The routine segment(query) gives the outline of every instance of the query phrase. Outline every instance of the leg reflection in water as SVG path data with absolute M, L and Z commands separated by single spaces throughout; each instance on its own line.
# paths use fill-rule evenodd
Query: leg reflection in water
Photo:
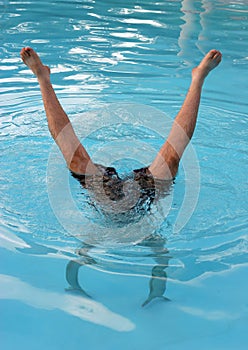
M 69 285 L 69 287 L 65 290 L 69 291 L 78 292 L 83 296 L 91 298 L 91 296 L 87 293 L 85 291 L 80 285 L 78 279 L 79 268 L 82 266 L 87 265 L 91 265 L 96 264 L 96 262 L 93 258 L 88 255 L 88 251 L 94 247 L 89 245 L 84 245 L 81 249 L 77 251 L 78 255 L 82 256 L 78 259 L 69 261 L 66 268 L 66 279 Z
M 170 299 L 164 296 L 166 289 L 167 278 L 167 274 L 165 270 L 169 265 L 169 260 L 173 257 L 169 256 L 169 250 L 165 247 L 166 242 L 165 238 L 158 235 L 151 235 L 142 242 L 140 244 L 141 246 L 148 247 L 152 250 L 152 255 L 154 259 L 157 263 L 152 269 L 151 276 L 149 283 L 149 293 L 148 297 L 142 305 L 142 307 L 146 306 L 149 303 L 154 299 L 158 298 L 162 298 L 163 300 L 170 301 Z
M 152 235 L 145 239 L 136 246 L 140 248 L 143 247 L 144 249 L 149 248 L 149 252 L 148 256 L 146 251 L 143 256 L 154 258 L 152 259 L 155 260 L 156 264 L 152 269 L 151 273 L 151 277 L 149 283 L 149 293 L 148 297 L 142 305 L 145 306 L 153 300 L 153 299 L 158 298 L 169 301 L 170 299 L 164 296 L 165 290 L 166 290 L 167 274 L 165 270 L 169 265 L 169 260 L 173 257 L 169 256 L 169 251 L 165 246 L 166 240 L 160 236 Z M 72 260 L 67 264 L 66 271 L 66 279 L 70 287 L 66 289 L 68 291 L 79 292 L 82 296 L 91 298 L 89 294 L 82 288 L 79 282 L 78 277 L 80 267 L 87 265 L 92 265 L 97 264 L 97 261 L 88 254 L 90 254 L 90 250 L 94 248 L 94 246 L 88 245 L 83 245 L 77 252 L 80 257 L 76 260 Z M 135 265 L 135 261 L 132 267 L 132 273 L 141 275 L 142 273 L 140 264 Z M 130 275 L 130 271 L 125 271 L 123 266 L 121 273 L 128 272 Z M 146 272 L 143 273 L 146 275 Z
M 166 267 L 162 265 L 157 265 L 153 267 L 152 272 L 152 277 L 151 277 L 149 285 L 150 289 L 149 295 L 145 302 L 141 305 L 144 307 L 145 306 L 154 299 L 157 298 L 162 298 L 167 301 L 171 301 L 169 299 L 162 294 L 164 294 L 166 289 L 167 275 L 165 271 L 164 270 Z

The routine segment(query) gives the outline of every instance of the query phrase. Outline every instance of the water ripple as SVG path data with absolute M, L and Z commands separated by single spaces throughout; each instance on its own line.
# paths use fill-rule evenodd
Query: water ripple
M 80 264 L 94 260 L 92 267 L 104 271 L 148 276 L 154 264 L 166 266 L 169 278 L 176 280 L 191 280 L 207 271 L 214 273 L 245 262 L 247 250 L 247 197 L 247 99 L 244 93 L 247 89 L 247 79 L 244 73 L 248 62 L 246 53 L 248 4 L 241 2 L 230 3 L 221 1 L 213 2 L 208 6 L 198 2 L 192 3 L 192 7 L 181 1 L 155 2 L 148 1 L 138 5 L 130 1 L 126 3 L 82 1 L 20 2 L 6 4 L 1 19 L 3 44 L 0 50 L 1 116 L 1 197 L 4 204 L 1 208 L 1 227 L 5 241 L 12 234 L 7 246 L 25 253 L 79 259 Z M 202 175 L 200 200 L 192 219 L 180 235 L 173 236 L 171 228 L 180 204 L 184 186 L 183 172 L 179 173 L 176 183 L 176 193 L 172 211 L 161 229 L 158 242 L 154 236 L 139 245 L 131 243 L 122 250 L 102 251 L 94 247 L 82 248 L 76 239 L 68 236 L 56 222 L 48 204 L 45 184 L 47 159 L 52 142 L 48 133 L 37 81 L 19 59 L 19 50 L 26 45 L 34 46 L 40 53 L 42 60 L 51 67 L 53 83 L 57 93 L 67 111 L 72 117 L 78 112 L 101 106 L 108 102 L 133 101 L 150 104 L 166 111 L 173 117 L 181 106 L 189 81 L 191 68 L 195 66 L 204 53 L 214 45 L 223 51 L 222 68 L 209 78 L 204 93 L 197 131 L 193 141 L 199 156 Z M 91 143 L 104 141 L 106 135 L 91 136 Z M 136 131 L 140 139 L 148 136 L 142 130 Z M 108 137 L 114 139 L 116 130 L 108 130 Z M 150 134 L 150 142 L 154 141 L 156 137 Z M 22 251 L 20 240 L 24 242 Z

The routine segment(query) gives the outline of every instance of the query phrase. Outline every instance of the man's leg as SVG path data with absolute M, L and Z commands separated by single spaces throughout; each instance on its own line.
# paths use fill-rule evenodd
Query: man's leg
M 20 53 L 23 61 L 37 77 L 39 83 L 50 132 L 60 149 L 70 170 L 79 174 L 97 174 L 97 169 L 91 160 L 90 157 L 85 149 L 81 144 L 75 133 L 68 117 L 61 106 L 57 98 L 50 81 L 50 71 L 49 67 L 43 65 L 37 53 L 32 48 L 23 48 Z
M 216 50 L 211 50 L 203 59 L 199 65 L 192 70 L 192 79 L 191 84 L 184 102 L 179 112 L 174 121 L 168 138 L 160 150 L 152 164 L 150 165 L 149 170 L 155 178 L 168 180 L 173 178 L 177 173 L 179 162 L 186 147 L 192 137 L 195 128 L 201 95 L 202 87 L 205 79 L 209 72 L 219 64 L 221 60 L 221 53 Z

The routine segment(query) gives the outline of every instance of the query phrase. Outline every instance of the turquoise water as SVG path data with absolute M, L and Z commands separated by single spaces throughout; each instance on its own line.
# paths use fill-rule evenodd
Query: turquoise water
M 1 1 L 0 95 L 1 117 L 1 174 L 0 240 L 1 268 L 0 274 L 1 344 L 3 349 L 66 349 L 70 348 L 109 349 L 205 349 L 247 349 L 247 208 L 247 77 L 248 7 L 246 1 L 163 1 L 154 3 L 144 0 L 140 2 L 128 1 L 15 1 Z M 39 52 L 43 61 L 51 67 L 53 84 L 62 105 L 74 122 L 80 135 L 93 155 L 102 158 L 101 149 L 112 154 L 110 160 L 124 172 L 149 161 L 167 133 L 169 124 L 182 104 L 190 79 L 191 70 L 209 49 L 216 48 L 223 52 L 223 63 L 208 77 L 204 87 L 198 123 L 189 153 L 183 162 L 167 201 L 137 228 L 129 225 L 119 228 L 102 224 L 76 181 L 70 177 L 49 134 L 37 82 L 20 60 L 19 51 L 24 46 L 32 46 Z M 157 298 L 141 307 L 149 295 L 149 281 L 171 302 Z M 58 171 L 69 197 L 64 197 L 63 187 L 54 192 Z M 144 127 L 138 123 L 141 114 L 144 119 Z M 174 229 L 178 221 L 181 226 L 179 232 Z M 66 206 L 70 201 L 75 207 Z

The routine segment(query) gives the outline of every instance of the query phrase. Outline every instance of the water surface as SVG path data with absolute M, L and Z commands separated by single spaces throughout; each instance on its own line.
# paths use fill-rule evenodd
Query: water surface
M 149 1 L 69 1 L 38 2 L 28 1 L 1 1 L 1 47 L 0 51 L 1 115 L 1 188 L 0 229 L 1 239 L 1 337 L 6 350 L 18 346 L 22 349 L 64 349 L 80 345 L 95 349 L 125 349 L 127 343 L 130 349 L 199 349 L 245 349 L 247 342 L 246 330 L 247 318 L 247 284 L 244 277 L 247 273 L 247 74 L 247 23 L 248 9 L 246 1 L 167 1 L 153 3 Z M 105 110 L 109 104 L 127 103 L 159 110 L 158 114 L 166 117 L 166 130 L 169 118 L 174 118 L 183 101 L 190 79 L 191 70 L 210 48 L 222 50 L 223 62 L 207 79 L 204 89 L 197 127 L 192 143 L 199 163 L 200 177 L 199 197 L 190 219 L 180 232 L 175 235 L 173 228 L 185 198 L 185 190 L 189 184 L 184 167 L 180 168 L 171 196 L 171 209 L 164 220 L 155 221 L 156 234 L 137 241 L 132 240 L 131 232 L 123 229 L 129 241 L 124 244 L 108 246 L 109 230 L 97 246 L 85 244 L 79 235 L 71 235 L 55 215 L 50 202 L 48 164 L 54 146 L 48 131 L 37 81 L 19 59 L 19 51 L 24 46 L 32 46 L 39 52 L 43 61 L 51 67 L 53 84 L 61 103 L 75 124 L 90 126 L 89 114 L 96 110 Z M 87 139 L 87 146 L 97 157 L 100 146 L 106 149 L 114 142 L 113 153 L 116 159 L 122 154 L 117 142 L 120 135 L 130 150 L 130 143 L 125 129 L 96 128 Z M 162 139 L 160 133 L 153 133 L 150 127 L 144 130 L 134 127 L 128 130 L 137 144 L 139 140 L 149 150 L 154 150 L 161 145 Z M 86 198 L 77 182 L 69 177 L 64 164 L 60 163 L 62 176 L 68 176 L 69 187 L 78 208 L 84 206 Z M 149 282 L 158 282 L 157 289 L 167 287 L 164 295 L 172 301 L 157 299 L 142 307 L 149 294 Z M 140 163 L 134 155 L 116 164 L 126 170 Z M 73 293 L 67 291 L 69 281 L 74 288 L 84 289 Z M 163 130 L 163 119 L 157 117 L 156 127 Z M 86 213 L 91 218 L 94 211 Z M 79 272 L 77 281 L 75 272 Z

